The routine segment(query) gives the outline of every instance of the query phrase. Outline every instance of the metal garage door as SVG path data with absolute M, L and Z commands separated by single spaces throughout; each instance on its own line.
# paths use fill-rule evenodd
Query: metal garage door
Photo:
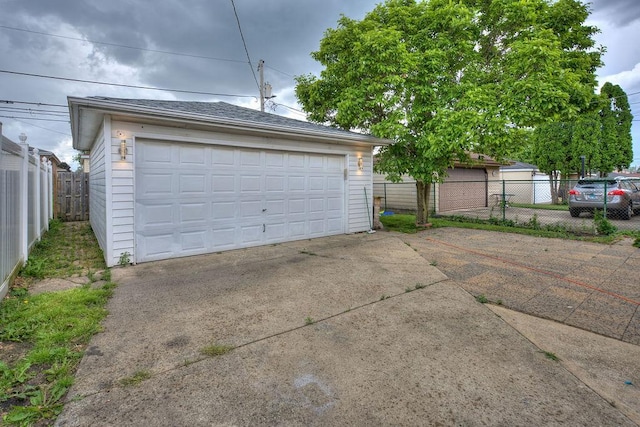
M 344 156 L 250 149 L 196 144 L 136 141 L 135 188 L 136 197 L 135 210 L 136 258 L 138 262 L 156 260 L 342 233 L 344 232 Z
M 445 180 L 439 187 L 439 211 L 442 212 L 463 209 L 469 209 L 487 207 L 487 178 L 485 169 L 474 169 L 456 168 L 447 170 L 448 176 Z

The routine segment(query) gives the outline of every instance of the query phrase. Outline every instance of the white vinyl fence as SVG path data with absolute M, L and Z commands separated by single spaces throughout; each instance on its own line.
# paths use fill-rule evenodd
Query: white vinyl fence
M 0 300 L 8 293 L 9 282 L 26 261 L 30 249 L 41 237 L 44 231 L 48 230 L 49 221 L 53 216 L 53 179 L 51 163 L 44 160 L 40 161 L 37 148 L 30 156 L 27 143 L 16 144 L 2 135 L 0 123 L 0 137 L 1 141 L 0 162 Z

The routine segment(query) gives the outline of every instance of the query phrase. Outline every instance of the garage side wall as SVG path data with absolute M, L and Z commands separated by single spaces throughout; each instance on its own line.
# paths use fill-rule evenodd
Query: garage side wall
M 100 247 L 105 255 L 105 261 L 107 258 L 107 212 L 106 169 L 104 127 L 102 127 L 97 136 L 90 153 L 89 193 L 90 215 L 90 224 L 97 239 Z
M 352 233 L 366 231 L 371 229 L 373 218 L 373 189 L 372 166 L 372 149 L 357 151 L 348 157 L 348 169 L 349 173 L 348 184 L 348 228 L 347 232 Z M 358 157 L 362 157 L 363 163 L 363 170 L 359 171 L 358 162 Z
M 116 126 L 112 126 L 110 143 L 112 175 L 111 179 L 112 193 L 112 203 L 111 212 L 112 230 L 111 234 L 112 246 L 107 264 L 112 265 L 129 262 L 135 263 L 134 236 L 134 164 L 135 158 L 133 136 L 129 133 L 123 131 Z M 122 140 L 126 143 L 127 151 L 124 161 L 120 152 Z

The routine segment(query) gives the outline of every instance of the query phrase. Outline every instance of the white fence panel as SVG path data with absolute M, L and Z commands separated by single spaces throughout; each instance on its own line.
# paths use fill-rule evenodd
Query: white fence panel
M 53 212 L 52 203 L 52 168 L 50 162 L 40 162 L 38 150 L 34 150 L 34 155 L 29 155 L 27 143 L 17 144 L 2 135 L 2 128 L 0 124 L 0 283 L 0 300 L 7 294 L 10 281 L 27 259 L 29 250 L 48 228 L 49 221 L 52 217 Z

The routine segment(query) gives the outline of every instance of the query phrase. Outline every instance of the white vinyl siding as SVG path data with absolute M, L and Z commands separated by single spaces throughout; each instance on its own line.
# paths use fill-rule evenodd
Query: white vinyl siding
M 108 263 L 106 255 L 108 235 L 107 234 L 107 205 L 106 182 L 106 170 L 105 153 L 104 134 L 100 131 L 92 148 L 90 155 L 89 189 L 90 223 L 95 235 Z
M 372 220 L 373 198 L 373 190 L 371 170 L 372 170 L 372 151 L 369 149 L 357 151 L 349 156 L 349 163 L 348 167 L 349 175 L 348 183 L 349 191 L 348 209 L 349 221 L 349 225 L 348 232 L 352 233 L 366 231 L 371 229 Z M 363 172 L 358 169 L 358 159 L 360 156 L 363 160 Z
M 111 217 L 112 225 L 112 237 L 111 262 L 115 265 L 123 254 L 128 253 L 131 262 L 135 262 L 134 252 L 134 167 L 135 155 L 133 147 L 132 138 L 118 137 L 117 132 L 111 131 L 111 160 L 112 170 L 111 182 L 112 194 L 112 213 Z M 127 148 L 126 160 L 122 160 L 119 152 L 122 139 L 126 140 Z

